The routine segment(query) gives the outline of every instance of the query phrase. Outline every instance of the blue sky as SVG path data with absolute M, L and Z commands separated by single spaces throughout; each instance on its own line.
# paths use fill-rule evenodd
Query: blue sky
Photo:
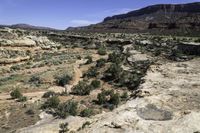
M 172 3 L 183 3 L 196 2 L 200 2 L 200 0 L 0 0 L 0 24 L 8 24 L 25 23 L 40 26 L 44 26 L 61 29 L 64 29 L 70 26 L 83 26 L 102 21 L 105 17 L 128 12 L 129 11 L 141 8 L 146 6 L 155 4 Z

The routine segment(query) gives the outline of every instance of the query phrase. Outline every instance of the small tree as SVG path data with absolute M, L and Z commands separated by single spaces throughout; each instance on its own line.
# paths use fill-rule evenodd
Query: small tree
M 10 93 L 11 98 L 14 99 L 18 99 L 22 97 L 22 96 L 21 92 L 17 89 L 16 89 Z

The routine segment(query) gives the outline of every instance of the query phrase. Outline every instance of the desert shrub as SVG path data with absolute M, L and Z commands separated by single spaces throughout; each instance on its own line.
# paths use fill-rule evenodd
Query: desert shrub
M 102 58 L 102 59 L 97 60 L 96 68 L 97 67 L 101 67 L 105 66 L 106 60 Z
M 23 96 L 21 96 L 18 100 L 18 102 L 23 102 L 27 101 L 27 97 Z
M 56 96 L 54 96 L 48 99 L 47 100 L 42 106 L 42 108 L 46 109 L 47 108 L 57 108 L 60 102 L 59 98 Z
M 61 118 L 65 118 L 70 115 L 74 116 L 77 115 L 78 103 L 70 100 L 71 101 L 68 101 L 59 105 L 56 110 L 56 115 L 60 117 Z
M 104 75 L 105 78 L 109 80 L 115 80 L 119 79 L 121 74 L 123 71 L 120 65 L 115 63 L 113 64 L 111 64 L 111 65 L 106 71 Z
M 84 76 L 90 77 L 91 78 L 96 77 L 99 73 L 98 74 L 98 69 L 95 67 L 91 67 L 85 74 Z
M 29 79 L 29 83 L 34 84 L 37 86 L 39 86 L 42 82 L 40 78 L 40 77 L 34 75 Z
M 123 92 L 122 96 L 121 94 L 121 99 L 124 101 L 126 101 L 128 98 L 129 97 L 127 92 Z
M 120 102 L 120 97 L 119 93 L 116 93 L 110 96 L 110 98 L 109 103 L 114 105 L 117 106 L 118 106 L 118 105 Z
M 19 90 L 17 89 L 13 90 L 10 94 L 10 95 L 12 99 L 18 99 L 22 97 L 23 96 Z
M 108 61 L 114 63 L 119 64 L 125 59 L 124 55 L 118 52 L 114 52 L 108 55 Z
M 57 77 L 57 81 L 56 82 L 58 86 L 62 86 L 63 87 L 70 82 L 71 79 L 72 81 L 72 77 L 67 74 L 63 75 L 61 77 Z
M 101 55 L 106 55 L 107 54 L 106 47 L 105 46 L 101 46 L 98 50 L 98 54 Z
M 59 133 L 67 133 L 69 131 L 68 127 L 68 123 L 62 123 L 58 126 L 60 127 Z
M 91 56 L 88 56 L 84 58 L 87 59 L 86 65 L 87 64 L 91 64 L 93 61 Z
M 98 80 L 93 80 L 90 85 L 92 88 L 93 86 L 93 90 L 94 89 L 101 87 L 101 82 Z
M 45 95 L 41 96 L 44 98 L 48 98 L 56 95 L 56 93 L 52 91 L 49 91 L 43 94 Z
M 107 96 L 105 92 L 103 91 L 97 95 L 97 103 L 101 105 L 106 103 L 107 100 L 106 97 Z
M 92 90 L 91 86 L 90 85 L 86 85 L 88 84 L 84 81 L 81 81 L 77 84 L 79 85 L 77 85 L 73 88 L 72 93 L 76 95 L 81 95 L 81 96 L 85 95 L 89 95 L 91 90 Z
M 93 115 L 93 110 L 88 108 L 86 109 L 85 109 L 80 112 L 80 116 L 83 117 L 89 117 Z

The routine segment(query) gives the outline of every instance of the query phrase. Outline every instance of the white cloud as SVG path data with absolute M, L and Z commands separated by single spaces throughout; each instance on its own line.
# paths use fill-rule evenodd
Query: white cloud
M 71 26 L 89 26 L 87 25 L 98 23 L 98 21 L 94 21 L 86 20 L 78 19 L 76 20 L 72 20 L 69 22 L 73 25 Z

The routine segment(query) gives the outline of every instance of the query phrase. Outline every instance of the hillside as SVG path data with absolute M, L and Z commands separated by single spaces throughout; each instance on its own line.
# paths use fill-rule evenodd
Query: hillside
M 75 28 L 70 28 L 71 30 L 75 30 L 104 31 L 109 32 L 107 31 L 120 32 L 146 32 L 159 33 L 164 32 L 170 34 L 188 34 L 192 33 L 196 35 L 198 35 L 198 31 L 200 30 L 200 2 L 196 2 L 198 3 L 180 4 L 165 4 L 149 6 L 138 10 L 132 11 L 126 14 L 117 15 L 110 17 L 105 18 L 104 21 L 98 24 L 87 26 L 89 27 Z

